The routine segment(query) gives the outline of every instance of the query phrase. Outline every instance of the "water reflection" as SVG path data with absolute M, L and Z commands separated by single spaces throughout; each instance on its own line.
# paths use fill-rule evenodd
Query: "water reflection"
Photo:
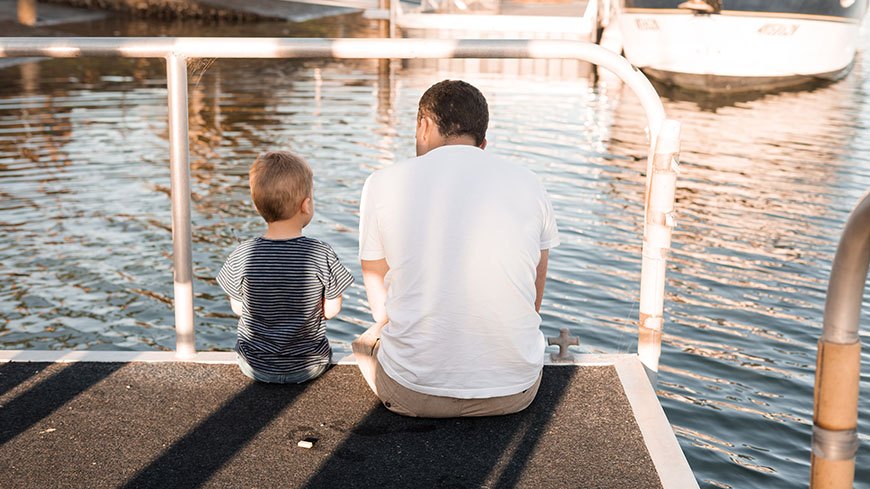
M 485 70 L 439 71 L 437 66 L 405 66 L 368 61 L 206 60 L 190 66 L 190 138 L 198 347 L 223 350 L 233 345 L 235 319 L 212 277 L 235 242 L 263 231 L 249 200 L 246 170 L 257 153 L 274 147 L 302 152 L 314 166 L 317 215 L 307 233 L 330 242 L 358 277 L 339 319 L 329 322 L 330 339 L 347 342 L 364 329 L 369 313 L 355 261 L 358 197 L 363 180 L 374 170 L 412 155 L 417 98 L 435 80 L 461 76 L 481 87 L 492 104 L 489 150 L 517 159 L 541 175 L 554 201 L 564 244 L 553 253 L 543 316 L 547 335 L 569 326 L 589 352 L 627 352 L 635 349 L 646 143 L 641 108 L 625 87 L 584 76 L 488 74 Z M 659 393 L 693 468 L 706 487 L 791 487 L 806 481 L 815 347 L 830 261 L 845 214 L 870 182 L 868 77 L 860 63 L 844 81 L 812 89 L 723 102 L 672 93 L 666 104 L 669 114 L 684 123 L 683 167 L 677 195 L 679 215 L 669 273 L 667 315 Z M 26 64 L 0 71 L 0 216 L 3 269 L 0 275 L 0 340 L 5 348 L 169 349 L 175 346 L 172 325 L 168 151 L 164 68 L 162 61 L 81 59 Z M 869 438 L 862 435 L 856 481 L 870 481 Z M 107 22 L 102 27 L 142 35 L 147 26 Z M 353 32 L 352 22 L 335 21 L 331 35 Z M 239 26 L 203 27 L 203 36 L 231 31 Z M 861 404 L 861 431 L 868 432 L 868 406 Z M 287 25 L 267 24 L 261 34 L 270 36 Z M 176 35 L 182 28 L 169 23 L 161 31 Z
M 692 467 L 702 473 L 724 463 L 733 464 L 728 473 L 704 478 L 714 487 L 791 487 L 806 479 L 815 350 L 831 257 L 847 210 L 868 185 L 866 160 L 852 149 L 866 130 L 863 93 L 866 73 L 861 67 L 841 83 L 815 86 L 809 91 L 794 91 L 730 100 L 701 98 L 676 91 L 665 106 L 670 115 L 683 123 L 682 169 L 677 196 L 679 214 L 670 267 L 664 364 L 658 392 L 671 419 L 682 418 L 678 432 Z M 645 150 L 631 121 L 641 116 L 632 104 L 617 105 L 610 152 L 640 155 Z M 733 432 L 720 429 L 726 419 Z M 856 480 L 860 481 L 865 468 L 859 468 Z

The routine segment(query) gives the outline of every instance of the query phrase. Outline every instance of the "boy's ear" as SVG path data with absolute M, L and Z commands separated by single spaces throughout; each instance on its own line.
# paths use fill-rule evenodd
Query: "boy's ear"
M 313 212 L 313 202 L 312 198 L 308 197 L 302 201 L 300 210 L 305 214 L 312 214 Z

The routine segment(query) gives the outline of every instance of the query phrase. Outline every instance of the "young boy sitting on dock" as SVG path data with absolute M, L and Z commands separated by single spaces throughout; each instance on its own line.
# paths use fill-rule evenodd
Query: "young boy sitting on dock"
M 272 383 L 300 383 L 319 377 L 330 365 L 331 349 L 326 336 L 326 320 L 336 316 L 341 308 L 343 291 L 355 280 L 327 243 L 302 235 L 303 228 L 310 223 L 314 213 L 313 190 L 313 172 L 304 159 L 289 152 L 267 152 L 256 159 L 249 172 L 251 196 L 257 211 L 269 226 L 263 236 L 244 241 L 230 255 L 217 276 L 217 281 L 230 298 L 232 310 L 239 316 L 236 350 L 241 371 L 256 381 Z

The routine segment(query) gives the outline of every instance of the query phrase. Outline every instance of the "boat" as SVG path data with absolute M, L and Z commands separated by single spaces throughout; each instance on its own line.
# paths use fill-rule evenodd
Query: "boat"
M 625 57 L 657 81 L 690 89 L 713 92 L 773 90 L 823 80 L 838 80 L 851 69 L 858 45 L 860 24 L 868 8 L 867 0 L 624 0 L 620 4 L 619 21 Z

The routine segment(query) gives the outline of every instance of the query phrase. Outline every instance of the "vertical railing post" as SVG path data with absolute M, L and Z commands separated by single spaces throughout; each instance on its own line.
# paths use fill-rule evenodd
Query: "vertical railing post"
M 18 0 L 17 7 L 17 19 L 20 24 L 30 26 L 35 26 L 37 19 L 37 0 Z
M 383 12 L 387 12 L 387 18 L 379 21 L 379 33 L 381 38 L 387 38 L 391 39 L 396 37 L 396 26 L 397 8 L 399 4 L 399 0 L 379 0 L 379 9 Z M 381 99 L 380 94 L 382 94 L 384 85 L 380 81 L 386 78 L 389 81 L 392 77 L 393 66 L 392 59 L 382 58 L 378 60 L 379 86 L 379 102 Z
M 389 12 L 389 26 L 388 28 L 389 38 L 393 39 L 397 37 L 397 18 L 399 14 L 400 4 L 400 0 L 386 0 L 386 6 Z
M 386 14 L 386 17 L 378 21 L 379 33 L 379 38 L 389 38 L 393 37 L 392 34 L 393 12 L 391 0 L 378 0 L 378 6 L 380 11 Z
M 815 381 L 810 483 L 811 489 L 844 489 L 853 487 L 856 455 L 859 444 L 857 429 L 861 358 L 861 346 L 859 332 L 861 309 L 870 261 L 870 192 L 867 192 L 849 216 L 833 261 L 826 297 L 822 334 L 819 340 Z
M 171 201 L 174 283 L 174 302 L 176 329 L 176 356 L 186 359 L 195 355 L 194 316 L 193 303 L 190 194 L 191 194 L 190 182 L 188 128 L 188 95 L 187 58 L 170 53 L 166 58 L 169 118 Z
M 672 120 L 665 120 L 662 124 L 659 133 L 652 135 L 654 148 L 648 171 L 642 261 L 639 317 L 638 354 L 641 361 L 647 369 L 651 381 L 655 383 L 661 351 L 661 343 L 664 320 L 664 301 L 667 258 L 671 243 L 671 235 L 674 224 L 673 215 L 675 201 L 676 177 L 680 147 L 680 124 Z

